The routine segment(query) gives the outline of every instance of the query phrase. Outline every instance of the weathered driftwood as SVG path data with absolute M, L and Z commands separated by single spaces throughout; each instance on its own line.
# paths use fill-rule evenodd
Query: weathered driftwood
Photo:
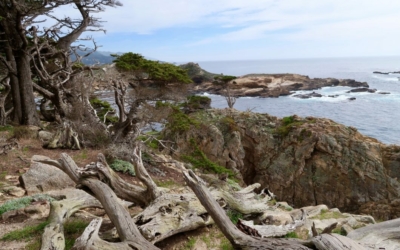
M 323 234 L 312 238 L 312 241 L 316 247 L 320 250 L 350 250 L 348 249 L 355 250 L 365 250 L 366 248 L 355 241 L 351 239 L 341 235 L 337 234 Z
M 122 204 L 110 187 L 99 180 L 100 176 L 96 174 L 99 172 L 92 171 L 90 167 L 83 169 L 79 169 L 75 163 L 68 155 L 63 153 L 60 160 L 56 161 L 50 160 L 41 160 L 40 162 L 55 166 L 66 172 L 73 180 L 84 187 L 88 188 L 100 202 L 114 225 L 115 225 L 120 239 L 126 246 L 127 250 L 129 246 L 135 249 L 158 249 L 144 238 L 131 218 L 129 213 Z M 115 245 L 109 244 L 110 248 L 106 249 L 120 249 L 121 244 Z M 99 163 L 105 161 L 104 156 L 100 154 L 99 157 Z
M 234 247 L 237 249 L 271 249 L 277 250 L 282 249 L 310 249 L 304 244 L 309 244 L 309 242 L 307 243 L 295 240 L 278 239 L 256 238 L 250 236 L 242 232 L 232 223 L 223 210 L 205 186 L 203 181 L 199 178 L 191 171 L 183 173 L 186 181 L 187 182 L 215 222 Z
M 111 250 L 115 249 L 124 250 L 132 250 L 132 248 L 127 244 L 123 242 L 119 243 L 111 243 L 103 240 L 98 236 L 100 227 L 102 223 L 102 219 L 98 218 L 91 221 L 91 222 L 86 228 L 82 235 L 76 239 L 75 243 L 72 249 L 75 250 Z
M 89 207 L 102 207 L 98 200 L 94 198 L 89 195 L 79 197 L 72 199 L 68 199 L 57 201 L 51 202 L 51 207 L 50 214 L 48 219 L 50 222 L 45 228 L 44 232 L 42 235 L 42 241 L 41 250 L 46 250 L 50 249 L 59 250 L 63 250 L 65 247 L 65 242 L 63 226 L 64 222 L 70 218 L 74 213 L 81 209 Z
M 114 172 L 107 164 L 105 158 L 102 154 L 99 154 L 97 162 L 86 166 L 85 168 L 78 168 L 73 160 L 66 154 L 61 154 L 61 158 L 58 160 L 53 160 L 49 158 L 46 160 L 41 159 L 40 162 L 57 167 L 65 172 L 75 183 L 79 184 L 80 180 L 78 176 L 82 175 L 86 177 L 92 176 L 96 176 L 104 182 L 108 183 L 111 188 L 116 194 L 116 195 L 122 199 L 130 201 L 137 205 L 144 206 L 148 204 L 153 200 L 153 196 L 147 194 L 153 194 L 158 191 L 149 190 L 145 188 L 127 183 Z M 144 166 L 139 164 L 134 164 L 136 173 L 139 178 L 144 179 L 148 177 L 139 177 L 144 171 L 140 168 Z
M 145 169 L 141 160 L 140 150 L 136 148 L 133 154 L 133 159 L 136 173 L 138 177 L 148 188 L 145 188 L 133 185 L 126 182 L 110 169 L 105 160 L 103 155 L 100 154 L 97 162 L 86 166 L 85 168 L 78 168 L 75 163 L 68 155 L 64 154 L 58 161 L 36 157 L 40 162 L 55 166 L 65 172 L 78 184 L 82 184 L 82 178 L 96 177 L 103 182 L 108 184 L 118 197 L 135 203 L 143 206 L 148 205 L 142 212 L 133 218 L 140 231 L 145 238 L 153 243 L 158 242 L 175 234 L 203 227 L 212 224 L 213 220 L 207 215 L 207 212 L 198 199 L 190 190 L 182 194 L 177 194 L 163 193 L 155 184 Z M 216 185 L 220 188 L 212 188 L 211 192 L 214 197 L 231 208 L 244 214 L 260 214 L 268 208 L 268 197 L 260 198 L 252 191 L 260 185 L 258 183 L 239 191 L 231 191 L 226 183 L 222 181 Z M 109 235 L 119 236 L 115 231 Z M 214 184 L 219 180 L 215 177 Z
M 254 221 L 250 221 L 240 220 L 240 223 L 255 230 L 256 230 L 260 237 L 278 237 L 285 236 L 287 233 L 295 231 L 295 229 L 303 225 L 306 219 L 306 215 L 304 211 L 305 210 L 301 211 L 303 212 L 302 216 L 300 220 L 295 220 L 291 223 L 290 224 L 275 226 L 277 225 L 254 225 Z
M 104 184 L 100 180 L 92 178 L 84 178 L 81 182 L 82 184 L 90 189 L 101 203 L 111 221 L 116 227 L 120 240 L 128 246 L 126 247 L 131 247 L 134 249 L 159 249 L 144 238 L 131 218 L 130 214 L 120 202 L 115 194 L 108 185 Z M 118 245 L 111 249 L 120 249 Z
M 52 149 L 60 148 L 77 149 L 81 149 L 80 140 L 79 142 L 78 135 L 72 128 L 68 123 L 64 123 L 61 128 L 58 129 L 49 142 L 45 145 L 43 145 L 47 148 Z
M 380 249 L 391 250 L 400 249 L 400 218 L 393 220 L 382 222 L 364 227 L 355 230 L 349 233 L 347 237 L 348 237 L 374 249 Z

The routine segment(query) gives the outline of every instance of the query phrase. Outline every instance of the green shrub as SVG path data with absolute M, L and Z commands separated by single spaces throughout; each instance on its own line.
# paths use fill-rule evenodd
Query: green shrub
M 300 121 L 295 121 L 295 116 L 290 116 L 282 118 L 282 125 L 276 128 L 276 133 L 281 136 L 284 137 L 288 135 L 292 129 L 296 127 L 297 126 L 304 124 L 304 122 Z
M 189 140 L 194 149 L 191 155 L 183 155 L 182 158 L 184 160 L 191 163 L 195 168 L 199 168 L 210 171 L 217 174 L 227 173 L 230 177 L 234 176 L 234 173 L 230 170 L 211 161 L 198 147 L 193 139 Z
M 188 96 L 187 98 L 187 102 L 185 103 L 184 104 L 185 107 L 192 110 L 203 109 L 205 109 L 210 108 L 211 100 L 209 97 L 203 96 Z
M 103 101 L 99 99 L 96 97 L 90 99 L 90 103 L 92 106 L 97 112 L 97 116 L 103 121 L 104 121 L 104 117 L 106 114 L 108 112 L 115 111 L 107 101 Z M 108 124 L 117 122 L 119 117 L 107 115 L 106 119 L 106 123 Z
M 110 164 L 110 167 L 114 170 L 119 172 L 128 173 L 133 176 L 135 176 L 135 173 L 134 166 L 130 163 L 129 162 L 117 159 Z
M 23 197 L 21 198 L 10 200 L 7 201 L 1 205 L 0 206 L 0 216 L 4 213 L 10 211 L 19 209 L 23 208 L 27 206 L 34 200 L 46 200 L 51 201 L 55 200 L 51 197 L 47 195 L 39 194 L 35 194 L 37 195 Z
M 226 116 L 224 118 L 223 116 L 219 122 L 222 127 L 222 130 L 228 132 L 230 132 L 239 131 L 239 127 L 237 126 L 236 122 L 232 117 Z
M 165 127 L 170 130 L 173 134 L 184 132 L 189 130 L 191 126 L 196 126 L 196 127 L 200 125 L 200 122 L 190 117 L 182 112 L 179 108 L 175 107 L 173 107 L 173 111 L 169 117 L 168 118 L 168 122 Z

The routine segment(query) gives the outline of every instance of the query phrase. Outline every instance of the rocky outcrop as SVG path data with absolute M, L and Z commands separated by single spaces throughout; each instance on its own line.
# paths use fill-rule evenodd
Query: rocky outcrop
M 328 119 L 308 117 L 302 118 L 295 116 L 280 119 L 264 114 L 256 114 L 249 112 L 240 112 L 232 110 L 211 110 L 201 114 L 201 125 L 194 126 L 189 130 L 179 133 L 164 131 L 166 137 L 176 142 L 178 155 L 188 155 L 194 141 L 210 160 L 240 173 L 244 181 L 248 184 L 257 182 L 270 189 L 278 198 L 298 207 L 314 204 L 324 204 L 349 212 L 360 212 L 374 215 L 382 219 L 388 219 L 400 216 L 400 184 L 397 179 L 400 175 L 400 146 L 387 146 L 372 138 L 364 136 L 354 128 L 345 126 Z
M 212 82 L 217 74 L 215 74 L 208 72 L 200 67 L 199 64 L 191 62 L 185 64 L 179 65 L 179 67 L 187 71 L 187 72 L 189 76 L 195 84 L 200 84 L 204 82 Z
M 238 78 L 229 86 L 233 95 L 239 97 L 246 96 L 277 97 L 292 94 L 293 91 L 302 90 L 313 90 L 330 86 L 347 86 L 356 88 L 361 87 L 369 88 L 369 85 L 365 82 L 359 82 L 354 80 L 348 79 L 322 78 L 316 78 L 312 79 L 307 76 L 295 74 L 255 74 L 253 75 L 246 75 Z M 225 89 L 223 87 L 216 85 L 211 82 L 202 82 L 204 83 L 194 86 L 194 92 L 206 92 L 214 94 L 224 94 Z
M 69 176 L 62 171 L 49 165 L 33 162 L 30 167 L 28 171 L 24 174 L 20 176 L 20 182 L 22 187 L 24 187 L 28 195 L 54 190 L 59 190 L 75 186 L 75 183 L 71 180 Z

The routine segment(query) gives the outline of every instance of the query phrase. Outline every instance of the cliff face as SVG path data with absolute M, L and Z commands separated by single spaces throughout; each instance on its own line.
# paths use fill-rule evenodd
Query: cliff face
M 397 180 L 400 175 L 400 146 L 387 146 L 374 139 L 362 135 L 354 128 L 335 123 L 331 120 L 311 117 L 301 118 L 295 116 L 281 119 L 264 114 L 258 114 L 228 110 L 211 110 L 197 115 L 201 125 L 195 126 L 184 132 L 173 134 L 165 130 L 165 136 L 173 139 L 177 144 L 177 153 L 182 155 L 187 154 L 190 149 L 189 141 L 195 141 L 200 149 L 212 160 L 224 166 L 240 173 L 247 184 L 257 182 L 268 188 L 277 195 L 278 199 L 286 201 L 297 207 L 310 205 L 325 204 L 331 207 L 337 207 L 345 211 L 371 214 L 383 219 L 400 216 L 400 184 Z

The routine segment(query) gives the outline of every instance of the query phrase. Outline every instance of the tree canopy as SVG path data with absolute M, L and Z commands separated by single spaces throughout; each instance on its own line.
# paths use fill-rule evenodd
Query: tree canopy
M 154 83 L 160 84 L 179 83 L 190 83 L 192 82 L 188 75 L 186 70 L 183 69 L 178 66 L 168 63 L 146 59 L 142 55 L 135 53 L 130 52 L 120 55 L 113 55 L 115 58 L 114 62 L 118 71 L 123 72 L 128 74 L 135 79 L 142 82 L 145 81 L 150 81 Z

